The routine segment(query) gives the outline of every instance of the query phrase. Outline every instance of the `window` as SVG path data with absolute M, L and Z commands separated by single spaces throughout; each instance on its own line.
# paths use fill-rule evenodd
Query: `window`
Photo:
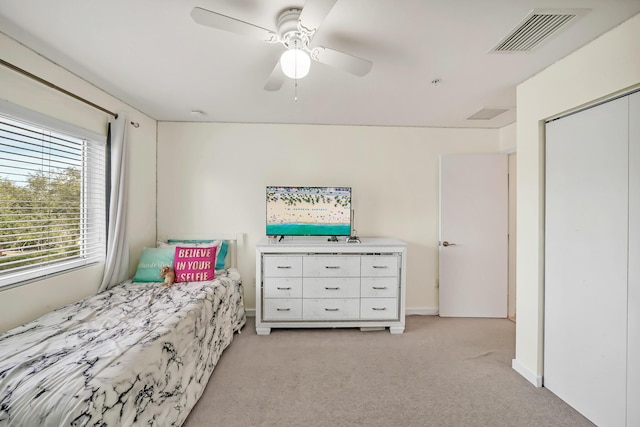
M 105 137 L 3 101 L 0 105 L 0 288 L 25 281 L 41 278 L 64 271 L 105 260 Z

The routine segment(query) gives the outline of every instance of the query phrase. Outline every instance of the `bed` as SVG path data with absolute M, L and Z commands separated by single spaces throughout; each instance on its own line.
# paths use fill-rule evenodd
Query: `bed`
M 128 281 L 109 290 L 66 306 L 0 335 L 0 426 L 60 426 L 181 425 L 201 395 L 223 350 L 231 343 L 235 332 L 239 332 L 246 320 L 243 303 L 243 289 L 237 269 L 232 267 L 216 273 L 215 280 L 181 283 L 167 288 L 155 283 L 136 283 Z

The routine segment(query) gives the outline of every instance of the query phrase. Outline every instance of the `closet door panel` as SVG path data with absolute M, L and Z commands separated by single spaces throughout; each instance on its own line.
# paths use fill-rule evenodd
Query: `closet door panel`
M 545 311 L 544 386 L 598 425 L 623 426 L 626 418 L 627 292 L 628 190 L 628 100 L 623 98 L 548 123 L 546 127 Z
M 629 96 L 629 252 L 628 256 L 629 262 L 628 293 L 628 365 L 627 426 L 640 426 L 640 378 L 640 91 Z

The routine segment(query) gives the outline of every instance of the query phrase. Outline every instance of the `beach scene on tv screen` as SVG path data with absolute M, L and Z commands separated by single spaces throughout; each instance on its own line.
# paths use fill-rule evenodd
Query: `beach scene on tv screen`
M 267 187 L 267 218 L 266 225 L 267 236 L 288 235 L 311 236 L 315 235 L 328 236 L 350 236 L 351 190 L 347 187 Z

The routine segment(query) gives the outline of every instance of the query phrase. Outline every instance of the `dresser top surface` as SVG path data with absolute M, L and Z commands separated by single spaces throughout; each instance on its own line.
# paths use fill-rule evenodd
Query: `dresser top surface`
M 266 238 L 259 241 L 256 246 L 257 250 L 264 252 L 281 252 L 285 251 L 300 252 L 312 251 L 321 252 L 358 252 L 369 251 L 375 249 L 390 249 L 394 248 L 397 250 L 406 248 L 406 243 L 397 239 L 380 237 L 360 237 L 361 243 L 347 243 L 344 237 L 340 238 L 337 242 L 328 241 L 326 237 L 311 238 L 303 237 L 290 237 L 279 242 L 277 238 Z

